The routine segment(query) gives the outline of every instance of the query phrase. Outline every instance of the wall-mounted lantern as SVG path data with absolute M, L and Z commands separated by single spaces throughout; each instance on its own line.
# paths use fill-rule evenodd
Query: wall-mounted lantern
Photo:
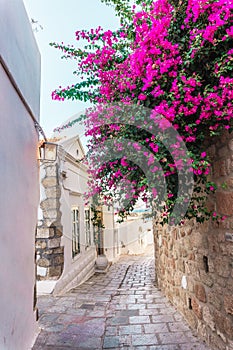
M 55 143 L 50 142 L 46 141 L 44 141 L 39 148 L 40 157 L 40 161 L 56 161 L 57 157 L 57 149 L 58 145 Z

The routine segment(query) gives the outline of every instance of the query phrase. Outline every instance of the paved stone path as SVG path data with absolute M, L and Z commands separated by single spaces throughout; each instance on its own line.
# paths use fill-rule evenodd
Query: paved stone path
M 41 331 L 34 345 L 33 350 L 46 350 L 123 349 L 178 350 L 211 350 L 202 341 L 198 340 L 186 324 L 179 313 L 175 310 L 164 296 L 154 285 L 154 258 L 148 254 L 138 256 L 122 256 L 119 261 L 111 266 L 107 274 L 101 274 L 95 275 L 86 282 L 65 295 L 60 297 L 44 296 L 40 297 L 38 302 Z

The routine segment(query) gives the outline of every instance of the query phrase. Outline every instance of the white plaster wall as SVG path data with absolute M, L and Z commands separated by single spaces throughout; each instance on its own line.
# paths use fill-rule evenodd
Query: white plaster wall
M 1 32 L 0 39 L 0 55 L 12 77 L 13 77 L 20 92 L 35 116 L 39 117 L 40 103 L 39 95 L 40 87 L 40 56 L 38 49 L 24 5 L 22 0 L 0 0 L 0 12 L 1 16 L 0 27 Z
M 36 320 L 33 308 L 33 300 L 35 277 L 35 268 L 34 261 L 35 249 L 34 244 L 37 219 L 37 209 L 39 201 L 39 190 L 37 152 L 37 143 L 38 137 L 31 117 L 28 111 L 37 119 L 39 114 L 40 56 L 36 46 L 23 4 L 21 0 L 9 1 L 0 0 L 0 7 L 1 18 L 0 23 L 0 149 L 0 236 L 1 240 L 0 249 L 1 264 L 0 275 L 0 350 L 26 350 L 30 349 L 36 334 Z
M 103 234 L 104 248 L 104 252 L 109 261 L 113 262 L 117 260 L 117 259 L 120 255 L 120 246 L 119 233 L 114 218 L 114 211 L 112 207 L 103 206 L 102 211 L 103 209 L 103 219 L 104 227 Z
M 1 240 L 0 249 L 1 264 L 0 273 L 0 326 L 0 349 L 18 350 L 28 348 L 34 336 L 35 328 L 35 320 L 33 310 L 33 294 L 35 275 L 34 259 L 35 251 L 34 243 L 37 218 L 37 211 L 39 199 L 38 183 L 37 144 L 37 135 L 31 119 L 17 95 L 4 71 L 0 65 L 0 107 L 0 187 L 1 198 L 0 203 Z
M 67 178 L 62 181 L 61 201 L 61 210 L 62 214 L 61 221 L 63 228 L 63 235 L 61 245 L 64 246 L 64 267 L 63 272 L 60 278 L 57 282 L 54 291 L 55 295 L 69 290 L 84 282 L 87 279 L 94 273 L 94 268 L 96 256 L 96 249 L 93 240 L 93 231 L 92 234 L 92 244 L 88 247 L 86 246 L 84 213 L 85 207 L 85 202 L 82 195 L 87 189 L 87 174 L 86 170 L 80 168 L 78 164 L 76 165 L 66 160 L 66 164 Z M 75 207 L 79 208 L 80 220 L 80 233 L 81 253 L 72 258 L 72 221 L 71 210 Z
M 120 224 L 117 224 L 120 244 L 121 254 L 139 254 L 143 252 L 148 245 L 153 243 L 152 221 L 145 222 L 140 218 L 136 218 L 138 219 L 129 220 Z
M 106 206 L 103 206 L 103 221 L 105 227 L 103 231 L 104 237 L 104 252 L 109 261 L 115 262 L 121 254 L 138 254 L 143 253 L 148 244 L 153 244 L 152 221 L 144 222 L 141 217 L 130 219 L 120 224 L 114 221 L 113 208 L 108 209 Z

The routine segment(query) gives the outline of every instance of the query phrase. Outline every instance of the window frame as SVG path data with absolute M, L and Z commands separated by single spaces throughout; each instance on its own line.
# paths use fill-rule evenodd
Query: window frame
M 78 207 L 73 207 L 71 212 L 72 216 L 72 256 L 73 260 L 81 251 L 80 236 L 80 211 Z
M 91 245 L 91 215 L 90 208 L 85 208 L 84 211 L 84 215 L 85 231 L 85 237 L 86 247 L 92 246 Z M 86 213 L 88 213 L 88 217 L 87 218 Z

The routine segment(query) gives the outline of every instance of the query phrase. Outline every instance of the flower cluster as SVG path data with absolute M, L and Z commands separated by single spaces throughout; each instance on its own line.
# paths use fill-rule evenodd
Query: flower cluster
M 167 150 L 163 139 L 138 126 L 148 123 L 141 113 L 137 126 L 126 125 L 117 117 L 106 125 L 101 121 L 102 115 L 98 108 L 88 112 L 86 121 L 87 135 L 91 136 L 90 148 L 105 144 L 110 137 L 115 140 L 114 148 L 121 151 L 122 146 L 121 138 L 129 139 L 129 147 L 142 154 L 151 173 L 159 172 L 160 166 L 166 179 L 167 197 L 163 206 L 163 222 L 166 222 L 176 202 L 184 200 L 178 194 L 178 173 L 186 166 L 192 170 L 196 185 L 186 216 L 196 217 L 199 222 L 211 217 L 217 218 L 216 213 L 208 212 L 204 205 L 208 194 L 217 188 L 209 181 L 210 163 L 204 149 L 205 140 L 221 133 L 224 129 L 231 131 L 233 112 L 233 79 L 232 75 L 233 51 L 233 4 L 231 0 L 156 0 L 140 1 L 141 8 L 132 8 L 131 15 L 126 18 L 119 30 L 113 32 L 109 30 L 104 32 L 99 26 L 96 30 L 75 32 L 77 40 L 85 40 L 87 43 L 83 50 L 61 44 L 51 44 L 63 51 L 65 57 L 71 57 L 77 60 L 77 74 L 80 80 L 76 85 L 54 91 L 52 95 L 53 99 L 76 98 L 82 100 L 89 100 L 98 105 L 107 105 L 111 103 L 122 103 L 126 105 L 150 108 L 151 113 L 149 119 L 161 131 L 161 135 L 172 127 L 180 135 L 174 142 L 172 151 Z M 107 200 L 117 193 L 119 180 L 124 183 L 125 207 L 119 210 L 123 218 L 131 210 L 139 197 L 148 202 L 148 180 L 138 164 L 124 154 L 118 159 L 110 159 L 101 165 L 97 162 L 95 157 L 90 156 L 91 194 L 100 194 Z M 182 142 L 186 144 L 189 160 L 182 160 Z M 157 197 L 160 189 L 153 186 L 151 199 Z M 127 203 L 129 193 L 133 193 Z M 136 119 L 132 112 L 131 119 Z M 107 117 L 111 116 L 110 110 Z

